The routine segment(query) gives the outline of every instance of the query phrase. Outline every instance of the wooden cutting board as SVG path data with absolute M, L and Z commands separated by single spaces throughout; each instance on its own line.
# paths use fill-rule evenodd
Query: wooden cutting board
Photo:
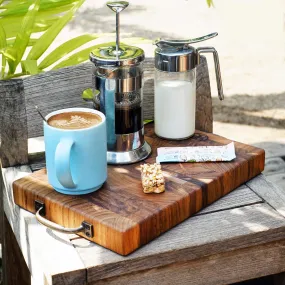
M 126 255 L 152 240 L 234 189 L 263 171 L 264 167 L 265 154 L 264 150 L 251 146 L 235 142 L 236 159 L 230 162 L 200 163 L 175 163 L 161 164 L 166 178 L 166 191 L 161 194 L 144 194 L 142 190 L 139 167 L 141 163 L 124 166 L 108 166 L 108 180 L 101 189 L 91 194 L 79 196 L 70 196 L 61 194 L 55 191 L 48 183 L 45 168 L 14 182 L 13 186 L 15 203 L 31 212 L 35 213 L 34 204 L 35 200 L 39 200 L 45 203 L 46 209 L 45 218 L 65 227 L 78 227 L 84 220 L 94 226 L 94 237 L 89 239 L 122 255 Z M 153 125 L 151 124 L 145 127 L 146 139 L 152 146 L 152 154 L 145 162 L 153 163 L 157 154 L 156 147 L 172 146 L 224 145 L 230 143 L 228 139 L 212 134 L 197 131 L 192 138 L 181 141 L 168 141 L 156 137 L 153 131 Z M 85 234 L 79 234 L 86 238 Z

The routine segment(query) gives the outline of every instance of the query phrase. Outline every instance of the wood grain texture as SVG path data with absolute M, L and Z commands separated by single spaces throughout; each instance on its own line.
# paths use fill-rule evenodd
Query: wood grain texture
M 277 187 L 266 179 L 265 179 L 264 175 L 260 175 L 257 177 L 247 182 L 246 185 L 259 196 L 263 199 L 278 212 L 285 217 L 285 193 L 284 189 Z
M 212 104 L 211 91 L 209 75 L 207 62 L 205 57 L 201 56 L 201 63 L 196 69 L 196 108 L 195 129 L 199 130 L 212 133 L 213 131 L 213 117 Z
M 51 112 L 60 109 L 74 107 L 86 107 L 92 108 L 92 104 L 85 102 L 81 97 L 83 90 L 88 88 L 92 88 L 92 63 L 87 63 L 61 69 L 55 71 L 51 71 L 36 75 L 27 77 L 23 79 L 26 101 L 28 129 L 28 137 L 35 137 L 43 135 L 43 126 L 41 117 L 38 114 L 34 106 L 37 105 L 45 116 L 46 115 Z
M 167 285 L 173 284 L 198 285 L 223 285 L 260 277 L 281 272 L 285 270 L 285 241 L 275 242 L 231 252 L 211 256 L 201 259 L 185 262 L 176 263 L 171 265 L 125 275 L 94 282 L 89 282 L 88 285 L 98 285 L 102 284 L 115 285 L 126 285 L 130 284 L 135 285 L 158 284 Z
M 3 181 L 1 167 L 1 163 L 0 165 L 0 244 L 2 244 L 3 234 L 3 221 L 4 217 L 3 206 L 3 189 L 4 185 Z
M 54 233 L 48 230 L 37 222 L 34 215 L 20 208 L 14 204 L 13 198 L 12 183 L 21 177 L 26 176 L 32 172 L 26 164 L 25 166 L 6 168 L 2 169 L 5 188 L 3 189 L 4 193 L 4 209 L 17 241 L 20 247 L 26 263 L 33 277 L 35 284 L 40 285 L 44 284 L 53 285 L 81 285 L 85 284 L 86 278 L 86 270 L 76 251 L 66 235 L 58 233 Z
M 2 167 L 12 166 L 19 164 L 24 164 L 28 162 L 28 156 L 27 137 L 28 139 L 26 113 L 25 104 L 24 87 L 22 79 L 16 79 L 7 81 L 1 80 L 0 83 L 0 156 Z
M 5 266 L 4 250 L 3 244 L 4 240 L 4 217 L 3 200 L 3 193 L 4 185 L 1 168 L 0 166 L 0 192 L 1 204 L 2 208 L 0 212 L 0 228 L 1 242 L 0 240 L 1 245 L 2 261 L 2 268 L 0 269 L 1 273 L 0 272 L 1 277 L 0 282 L 2 282 L 4 284 L 8 283 L 4 280 L 4 275 L 3 273 L 5 269 Z
M 29 264 L 33 269 L 33 275 L 37 276 L 37 280 L 43 280 L 50 285 L 86 285 L 86 271 L 85 267 L 74 248 L 69 240 L 67 235 L 55 232 L 54 232 L 39 224 L 34 217 L 25 220 L 27 241 L 29 245 Z
M 125 166 L 108 166 L 108 179 L 101 190 L 89 195 L 75 196 L 63 195 L 57 192 L 48 184 L 45 169 L 21 180 L 14 182 L 14 198 L 16 203 L 29 211 L 34 212 L 34 200 L 40 200 L 45 202 L 47 210 L 46 218 L 66 227 L 78 227 L 84 220 L 94 225 L 95 235 L 91 240 L 122 255 L 126 255 L 163 233 L 225 195 L 262 171 L 264 167 L 264 151 L 251 146 L 235 143 L 237 157 L 233 162 L 219 163 L 199 163 L 195 164 L 187 163 L 183 164 L 175 163 L 162 165 L 166 176 L 166 192 L 159 195 L 145 195 L 142 190 L 139 163 Z M 190 145 L 216 145 L 229 143 L 227 139 L 211 134 L 200 132 L 190 139 L 178 142 L 161 140 L 154 135 L 151 123 L 146 129 L 146 135 L 153 148 L 152 156 L 146 160 L 153 163 L 156 156 L 156 150 L 157 146 Z
M 125 257 L 120 256 L 97 245 L 84 239 L 76 239 L 72 241 L 79 253 L 88 271 L 88 282 L 93 282 L 103 279 L 121 275 L 134 273 L 138 271 L 149 270 L 176 263 L 199 259 L 209 256 L 267 243 L 275 240 L 284 240 L 284 218 L 266 204 L 262 203 L 203 215 L 195 216 L 185 221 L 148 244 L 144 247 Z
M 284 160 L 280 157 L 273 157 L 265 160 L 265 169 L 263 172 L 263 173 L 266 177 L 268 174 L 268 176 L 272 174 L 285 173 L 285 160 Z M 285 154 L 285 146 L 284 148 L 284 156 Z
M 270 175 L 266 175 L 267 179 L 267 181 L 268 181 L 274 184 L 275 186 L 280 188 L 284 190 L 285 188 L 285 171 L 283 170 L 282 172 L 282 170 L 278 173 L 272 174 Z
M 5 275 L 4 279 L 6 285 L 31 285 L 31 276 L 28 268 L 26 264 L 21 251 L 6 216 L 4 216 L 4 225 L 5 229 L 4 234 L 4 241 L 3 254 L 5 265 L 5 269 L 4 273 Z
M 237 207 L 240 207 L 264 202 L 261 198 L 251 191 L 251 189 L 244 185 L 243 185 L 228 194 L 207 207 L 198 212 L 196 215 L 207 214 L 214 212 L 227 210 L 228 209 L 233 209 Z

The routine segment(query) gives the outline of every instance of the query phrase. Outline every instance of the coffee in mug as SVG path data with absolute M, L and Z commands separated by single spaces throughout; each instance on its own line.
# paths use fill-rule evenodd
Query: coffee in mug
M 96 110 L 84 108 L 71 108 L 69 109 L 64 109 L 50 113 L 46 118 L 47 122 L 44 122 L 44 133 L 46 161 L 46 165 L 49 185 L 50 183 L 56 191 L 64 194 L 77 195 L 90 193 L 99 189 L 107 179 L 107 149 L 106 120 L 104 114 Z
M 91 127 L 100 124 L 102 121 L 101 117 L 95 113 L 87 112 L 74 111 L 74 112 L 59 113 L 59 114 L 54 115 L 48 119 L 48 125 L 49 125 L 56 128 L 65 129 L 82 129 Z

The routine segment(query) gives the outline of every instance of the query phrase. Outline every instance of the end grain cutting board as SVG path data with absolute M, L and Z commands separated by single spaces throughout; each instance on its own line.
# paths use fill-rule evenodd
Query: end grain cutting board
M 236 142 L 235 147 L 237 158 L 230 162 L 204 163 L 177 163 L 161 164 L 166 178 L 166 191 L 161 194 L 143 194 L 139 168 L 140 163 L 124 166 L 108 166 L 108 180 L 101 189 L 91 194 L 79 196 L 70 196 L 57 193 L 48 183 L 45 169 L 36 172 L 14 182 L 13 186 L 15 203 L 31 212 L 35 212 L 34 205 L 35 200 L 39 200 L 45 203 L 46 212 L 45 218 L 65 227 L 78 227 L 84 220 L 94 226 L 94 236 L 88 239 L 97 243 L 122 255 L 126 255 L 157 237 L 197 212 L 263 171 L 265 155 L 264 150 Z M 181 141 L 169 141 L 160 139 L 155 136 L 152 125 L 147 125 L 146 130 L 146 139 L 152 146 L 152 154 L 145 162 L 153 163 L 157 154 L 156 147 L 169 146 L 222 145 L 229 144 L 229 140 L 216 135 L 197 131 L 193 138 Z M 86 238 L 85 234 L 79 234 Z

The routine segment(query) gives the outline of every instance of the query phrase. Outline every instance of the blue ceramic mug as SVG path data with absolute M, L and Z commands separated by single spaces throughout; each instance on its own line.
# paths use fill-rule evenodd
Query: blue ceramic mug
M 71 108 L 60 110 L 53 112 L 46 116 L 46 120 L 57 114 L 68 112 L 85 112 L 97 114 L 101 119 L 100 123 L 87 128 L 75 129 L 64 129 L 53 127 L 44 122 L 44 137 L 45 145 L 46 165 L 49 185 L 50 183 L 56 191 L 65 194 L 78 195 L 90 193 L 99 189 L 107 179 L 107 151 L 106 128 L 106 120 L 104 114 L 96 110 L 84 108 Z

